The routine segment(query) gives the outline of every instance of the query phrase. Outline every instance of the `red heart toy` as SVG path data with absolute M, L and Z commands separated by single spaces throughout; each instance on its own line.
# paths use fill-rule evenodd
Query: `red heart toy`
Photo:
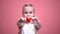
M 29 22 L 33 19 L 31 18 L 26 18 L 26 21 Z

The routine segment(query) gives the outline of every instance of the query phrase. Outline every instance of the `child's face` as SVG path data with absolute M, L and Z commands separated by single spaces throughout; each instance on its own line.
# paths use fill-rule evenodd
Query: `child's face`
M 24 8 L 24 12 L 23 13 L 24 17 L 33 17 L 34 15 L 34 8 L 32 7 L 28 7 L 30 6 Z

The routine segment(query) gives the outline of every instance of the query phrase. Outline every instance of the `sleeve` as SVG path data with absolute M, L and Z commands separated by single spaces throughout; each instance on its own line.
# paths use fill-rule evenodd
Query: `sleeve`
M 41 27 L 41 25 L 40 20 L 35 19 L 32 21 L 36 21 L 33 23 L 35 23 L 35 27 L 38 31 Z
M 23 28 L 22 27 L 21 23 L 23 22 L 21 18 L 20 20 L 18 20 L 17 25 L 19 28 Z
M 18 19 L 17 26 L 20 28 L 22 28 L 22 23 L 26 23 L 26 21 L 21 19 L 19 21 Z
M 40 21 L 39 23 L 37 20 L 35 27 L 38 31 L 41 27 Z

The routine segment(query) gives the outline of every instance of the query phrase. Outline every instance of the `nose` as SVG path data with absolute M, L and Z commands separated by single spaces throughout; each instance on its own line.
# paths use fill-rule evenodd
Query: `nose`
M 28 17 L 30 14 L 27 14 Z

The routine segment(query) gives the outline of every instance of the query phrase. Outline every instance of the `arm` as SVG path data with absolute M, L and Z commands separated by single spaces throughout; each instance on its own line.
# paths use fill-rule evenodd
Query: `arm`
M 34 19 L 34 25 L 37 30 L 38 30 L 42 27 L 41 26 L 40 22 L 36 19 Z
M 35 24 L 35 27 L 38 31 L 41 27 L 41 26 L 40 22 L 37 21 Z
M 24 26 L 24 22 L 21 18 L 17 23 L 18 27 L 21 28 L 22 28 L 23 24 Z

